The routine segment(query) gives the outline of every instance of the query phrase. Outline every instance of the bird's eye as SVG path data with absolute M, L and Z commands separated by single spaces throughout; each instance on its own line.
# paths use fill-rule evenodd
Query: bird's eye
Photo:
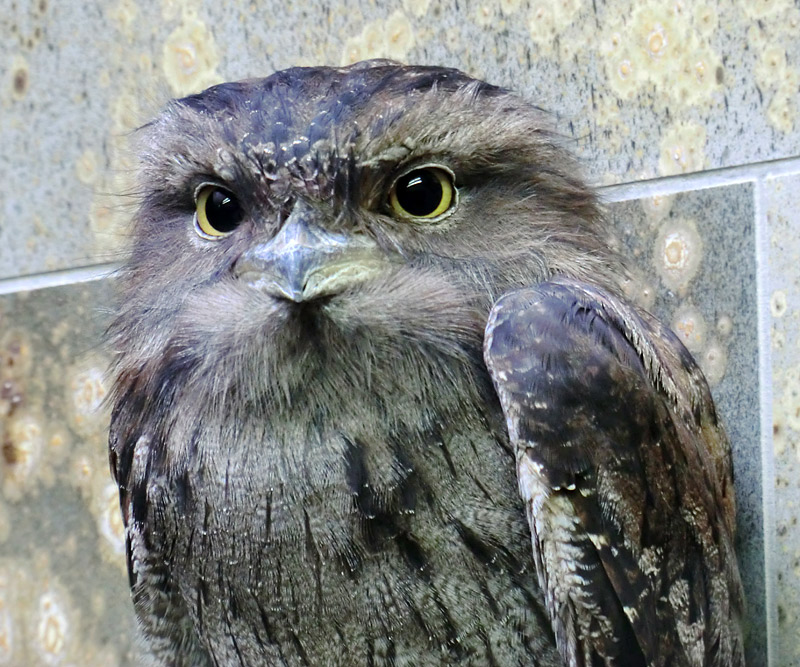
M 210 185 L 204 185 L 199 188 L 196 195 L 195 228 L 197 232 L 201 237 L 209 239 L 218 239 L 231 233 L 243 220 L 243 211 L 236 198 L 232 193 L 218 186 Z
M 412 170 L 396 180 L 391 189 L 389 197 L 390 206 L 394 213 L 405 218 L 419 218 L 430 219 L 439 217 L 451 209 L 456 202 L 456 192 L 453 174 L 444 168 L 428 166 Z

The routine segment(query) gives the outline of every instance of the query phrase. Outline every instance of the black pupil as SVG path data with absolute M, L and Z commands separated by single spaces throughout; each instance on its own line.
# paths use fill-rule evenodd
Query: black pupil
M 441 203 L 443 196 L 443 190 L 439 178 L 430 170 L 416 170 L 402 177 L 397 181 L 395 190 L 398 203 L 408 214 L 417 217 L 424 217 L 434 212 Z
M 211 193 L 206 202 L 206 216 L 209 223 L 216 230 L 223 233 L 229 232 L 234 230 L 242 220 L 242 211 L 237 201 L 232 194 L 224 190 L 218 189 L 214 189 Z

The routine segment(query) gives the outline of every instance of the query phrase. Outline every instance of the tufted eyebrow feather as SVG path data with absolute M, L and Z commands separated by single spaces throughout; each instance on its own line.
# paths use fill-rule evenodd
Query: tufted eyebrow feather
M 403 168 L 427 160 L 444 163 L 454 169 L 463 184 L 476 174 L 483 178 L 514 178 L 518 187 L 536 186 L 541 196 L 565 188 L 582 195 L 584 188 L 570 188 L 572 163 L 559 145 L 562 141 L 549 129 L 551 116 L 504 89 L 474 80 L 455 70 L 436 67 L 408 67 L 383 61 L 346 68 L 294 68 L 268 77 L 223 84 L 170 103 L 159 118 L 141 130 L 142 190 L 167 197 L 193 189 L 202 176 L 240 185 L 247 178 L 264 193 L 270 189 L 285 190 L 293 183 L 316 182 L 317 192 L 322 198 L 334 194 L 334 183 L 345 184 L 346 199 L 357 193 L 359 173 L 378 172 L 383 177 L 371 185 L 380 189 Z M 597 213 L 590 204 L 586 216 Z M 166 163 L 160 156 L 166 154 L 172 157 Z M 363 156 L 357 164 L 352 155 Z

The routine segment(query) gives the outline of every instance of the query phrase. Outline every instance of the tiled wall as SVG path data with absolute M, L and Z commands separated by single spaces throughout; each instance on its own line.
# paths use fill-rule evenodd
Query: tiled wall
M 641 273 L 636 296 L 673 325 L 705 368 L 734 446 L 740 514 L 739 552 L 747 588 L 749 665 L 800 665 L 800 289 L 800 0 L 720 0 L 716 2 L 607 0 L 502 0 L 484 3 L 451 0 L 355 1 L 333 5 L 316 1 L 113 0 L 102 3 L 0 0 L 0 561 L 0 664 L 136 665 L 130 637 L 133 622 L 126 590 L 121 526 L 106 463 L 105 414 L 96 410 L 107 390 L 100 338 L 113 304 L 110 281 L 98 278 L 118 261 L 125 236 L 126 196 L 132 162 L 124 137 L 167 100 L 222 80 L 258 76 L 295 64 L 337 64 L 374 56 L 454 66 L 518 91 L 554 113 L 560 129 L 572 135 L 589 177 L 602 188 L 616 237 Z

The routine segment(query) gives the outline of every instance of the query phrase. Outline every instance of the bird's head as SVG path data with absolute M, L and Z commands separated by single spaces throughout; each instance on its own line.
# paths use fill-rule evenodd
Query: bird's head
M 225 392 L 235 385 L 286 397 L 315 382 L 334 393 L 348 390 L 328 378 L 347 377 L 353 385 L 423 374 L 423 384 L 448 378 L 454 364 L 479 363 L 483 326 L 492 303 L 502 292 L 560 273 L 607 283 L 613 280 L 614 262 L 605 238 L 594 194 L 577 176 L 575 165 L 548 127 L 548 115 L 512 94 L 451 69 L 372 61 L 345 68 L 295 68 L 264 78 L 224 84 L 169 104 L 162 115 L 139 131 L 141 204 L 132 224 L 133 252 L 123 276 L 121 313 L 114 328 L 131 363 L 142 368 L 156 355 L 175 359 L 175 370 L 188 369 Z

